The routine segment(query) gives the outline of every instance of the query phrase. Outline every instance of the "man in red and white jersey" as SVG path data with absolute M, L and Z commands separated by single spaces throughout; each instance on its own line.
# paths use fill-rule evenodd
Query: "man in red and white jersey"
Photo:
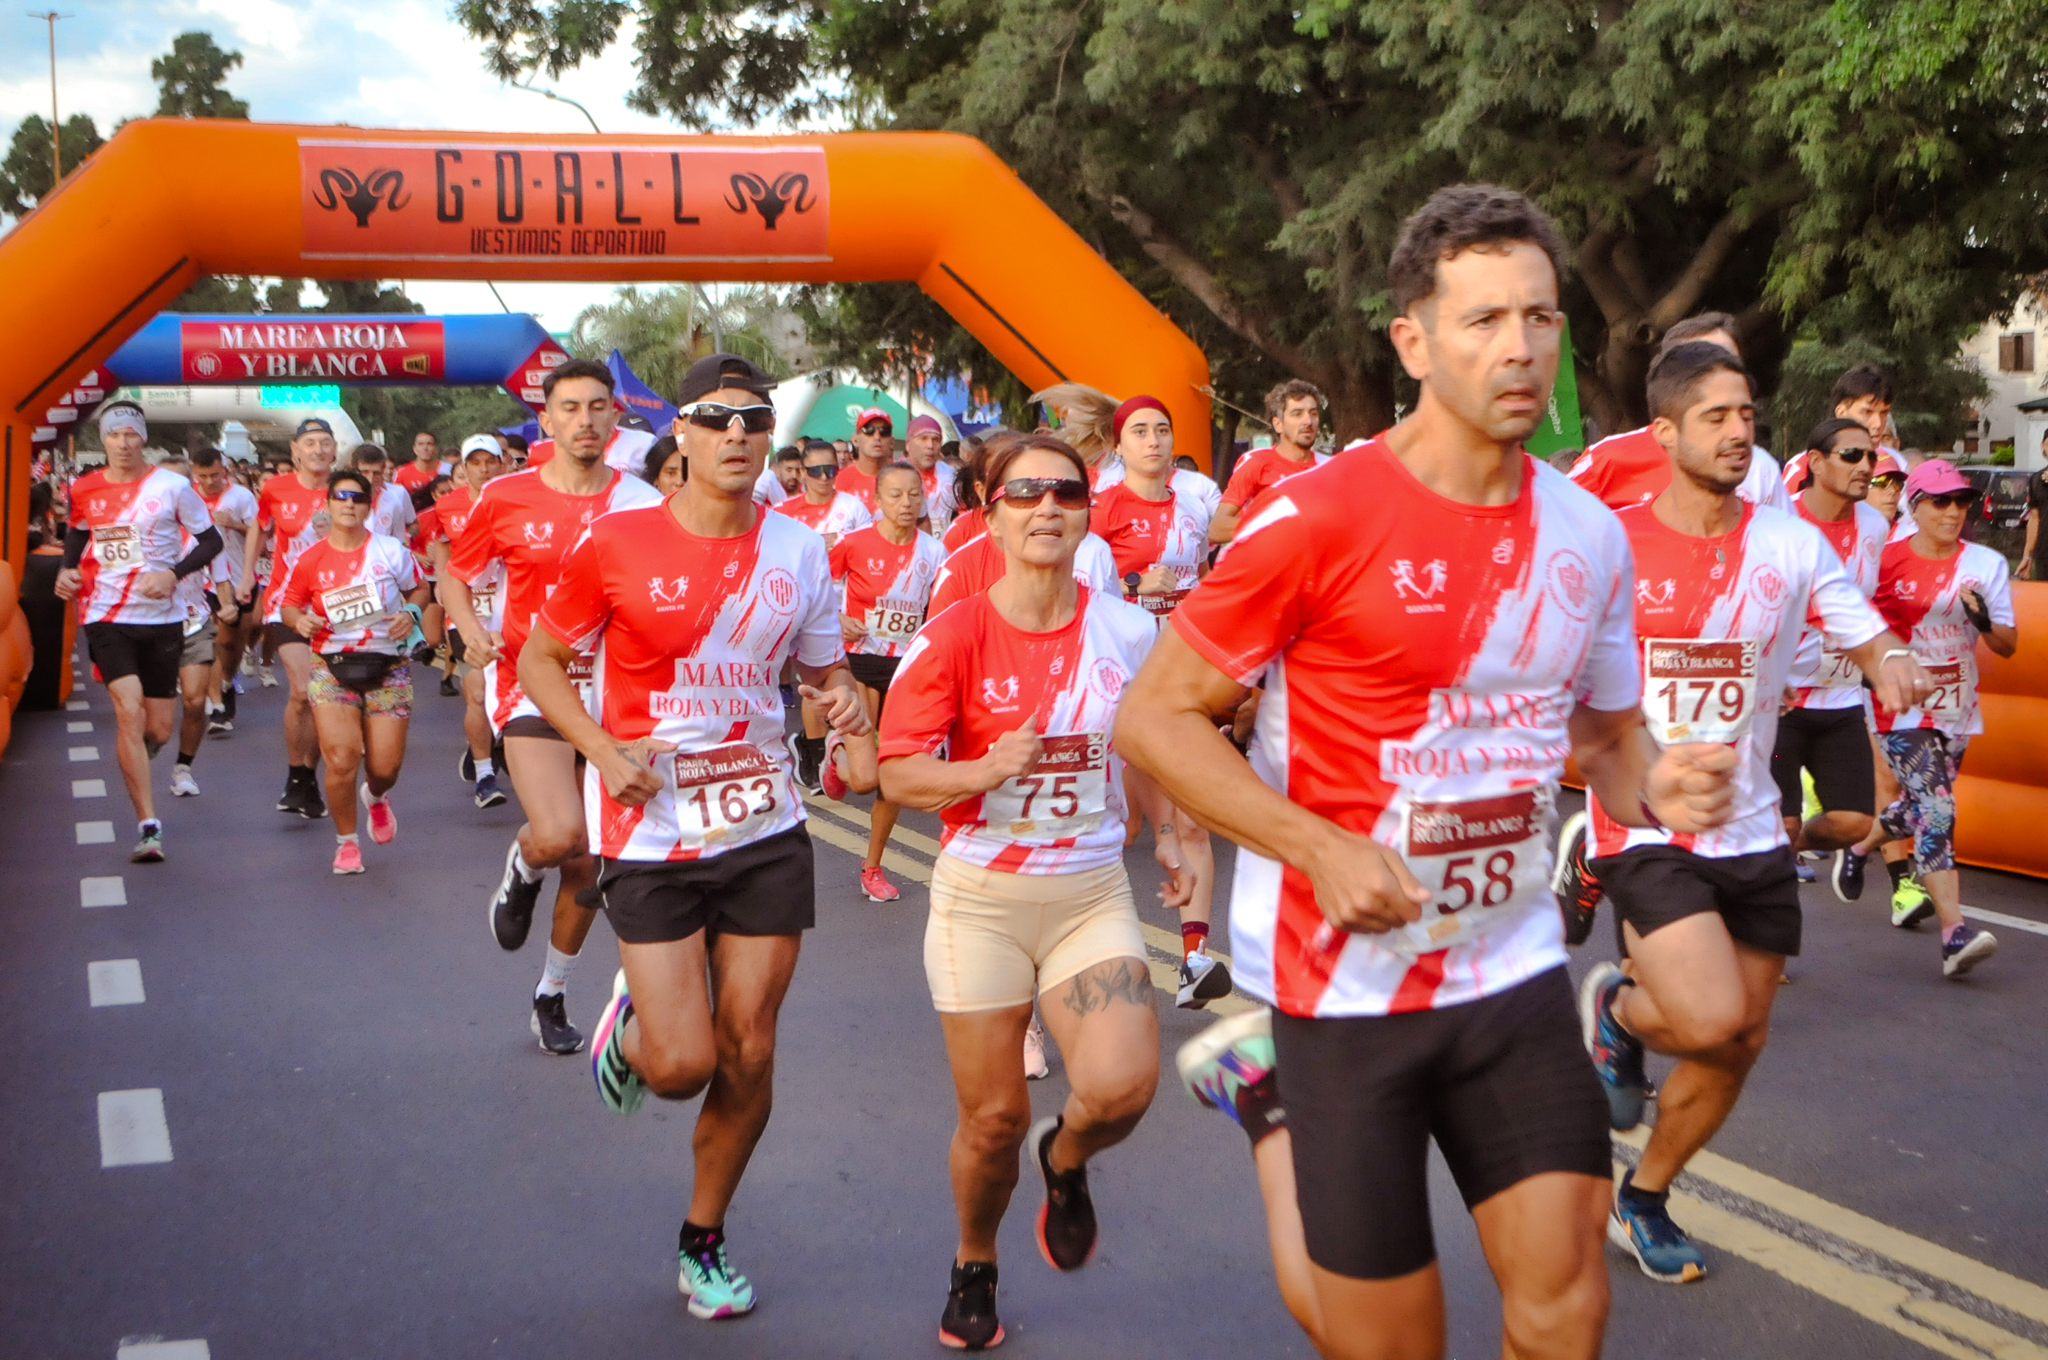
M 836 484 L 838 490 L 857 497 L 872 516 L 876 508 L 875 499 L 876 480 L 882 466 L 896 460 L 893 433 L 893 417 L 883 408 L 871 407 L 862 411 L 855 420 L 852 462 L 842 465 Z
M 1233 540 L 1242 513 L 1263 492 L 1294 475 L 1328 461 L 1329 455 L 1316 453 L 1314 446 L 1320 435 L 1320 418 L 1323 398 L 1320 389 L 1302 379 L 1290 379 L 1274 387 L 1265 397 L 1266 417 L 1275 434 L 1271 447 L 1251 450 L 1236 462 L 1209 526 L 1209 541 L 1222 545 Z
M 1671 483 L 1670 458 L 1646 427 L 1602 439 L 1587 449 L 1569 470 L 1571 478 L 1615 510 L 1650 501 Z M 1680 321 L 1667 330 L 1660 344 L 1659 357 L 1681 343 L 1704 342 L 1716 344 L 1740 357 L 1740 349 L 1734 337 L 1735 318 L 1724 312 L 1708 312 Z M 1748 503 L 1790 510 L 1790 494 L 1774 459 L 1761 448 L 1753 449 L 1751 468 L 1737 494 Z
M 195 797 L 201 793 L 191 770 L 207 732 L 212 689 L 217 683 L 216 662 L 220 629 L 239 618 L 234 604 L 233 577 L 223 532 L 223 549 L 202 570 L 179 580 L 176 596 L 181 618 L 182 646 L 179 667 L 181 714 L 177 732 L 177 751 L 168 788 L 174 797 Z M 176 455 L 163 461 L 161 468 L 187 479 L 196 491 L 194 459 Z M 196 538 L 181 525 L 179 546 L 181 554 L 196 546 Z M 208 448 L 197 452 L 211 460 L 215 473 L 219 472 L 219 451 Z
M 367 526 L 371 532 L 399 539 L 403 543 L 410 543 L 418 517 L 410 490 L 392 479 L 389 455 L 380 445 L 365 443 L 351 451 L 351 463 L 366 475 L 372 485 L 373 503 Z
M 941 460 L 940 454 L 944 441 L 943 428 L 935 417 L 921 413 L 909 419 L 904 446 L 904 461 L 918 471 L 924 486 L 923 502 L 928 532 L 936 539 L 944 534 L 959 508 L 956 486 L 957 474 L 954 468 Z
M 917 527 L 925 515 L 924 487 L 914 463 L 885 465 L 878 480 L 876 523 L 840 538 L 829 551 L 830 574 L 841 589 L 840 622 L 852 677 L 859 684 L 872 721 L 879 725 L 895 673 L 925 620 L 932 589 L 946 556 L 936 539 Z M 858 883 L 865 897 L 876 902 L 896 901 L 901 895 L 881 868 L 882 857 L 898 818 L 898 806 L 879 794 L 871 810 L 871 832 Z M 827 795 L 843 797 L 847 786 L 830 757 L 823 750 L 813 747 Z M 805 743 L 823 742 L 823 715 L 808 701 L 804 707 Z M 829 445 L 806 456 L 829 457 Z
M 695 1129 L 695 1178 L 679 1244 L 679 1284 L 699 1318 L 733 1317 L 753 1308 L 753 1289 L 727 1258 L 724 1215 L 770 1114 L 776 1017 L 816 908 L 813 853 L 785 750 L 779 676 L 793 656 L 806 696 L 822 704 L 835 727 L 857 735 L 869 725 L 846 668 L 824 542 L 815 533 L 754 505 L 751 489 L 764 464 L 772 422 L 768 377 L 740 356 L 714 355 L 692 366 L 679 397 L 688 479 L 667 502 L 602 517 L 576 547 L 520 656 L 519 676 L 543 714 L 589 762 L 584 784 L 592 851 L 603 858 L 597 891 L 618 940 L 622 967 L 594 1036 L 593 1068 L 602 1101 L 617 1113 L 631 1113 L 649 1088 L 667 1100 L 706 1096 Z M 595 651 L 599 708 L 590 708 L 570 677 L 578 655 Z
M 288 764 L 287 783 L 276 808 L 314 821 L 328 815 L 315 774 L 320 749 L 309 700 L 313 657 L 303 636 L 283 623 L 281 613 L 282 591 L 303 551 L 327 535 L 328 476 L 335 464 L 337 447 L 330 423 L 312 416 L 300 422 L 290 443 L 292 472 L 272 477 L 259 495 L 257 526 L 271 536 L 271 569 L 260 601 L 265 639 L 285 669 L 289 689 L 282 719 Z M 252 590 L 263 537 L 261 532 L 247 536 L 239 590 Z
M 445 573 L 454 543 L 461 538 L 484 485 L 507 471 L 502 445 L 496 436 L 476 433 L 463 441 L 456 485 L 421 516 L 420 523 L 430 564 L 430 577 L 437 583 Z M 471 666 L 460 682 L 467 759 L 460 766 L 461 777 L 472 785 L 473 800 L 479 809 L 493 808 L 506 802 L 496 776 L 493 754 L 495 733 L 486 706 L 485 666 Z M 470 586 L 472 609 L 488 632 L 501 632 L 503 624 L 501 612 L 503 569 L 501 562 Z M 449 672 L 466 657 L 461 632 L 452 629 L 448 637 Z
M 528 937 L 547 868 L 558 869 L 558 887 L 542 975 L 532 998 L 530 1028 L 543 1051 L 564 1056 L 581 1050 L 585 1039 L 566 1015 L 565 985 L 595 917 L 595 907 L 578 897 L 595 882 L 575 751 L 525 694 L 517 678 L 517 658 L 543 605 L 555 590 L 566 556 L 594 520 L 617 509 L 660 503 L 660 494 L 638 477 L 607 465 L 605 460 L 619 412 L 609 368 L 587 360 L 570 360 L 550 370 L 544 379 L 542 419 L 557 441 L 558 457 L 486 483 L 452 547 L 440 587 L 442 600 L 461 637 L 469 664 L 484 666 L 485 707 L 492 727 L 502 740 L 508 769 L 526 818 L 506 853 L 504 868 L 488 908 L 493 937 L 502 950 L 517 951 Z M 589 689 L 591 657 L 580 659 L 578 680 Z M 500 613 L 495 627 L 480 613 L 479 603 Z
M 246 535 L 254 528 L 258 512 L 254 493 L 233 478 L 219 449 L 207 448 L 195 452 L 192 459 L 192 484 L 223 536 L 224 549 L 214 561 L 218 572 L 225 573 L 226 584 L 216 587 L 222 609 L 217 631 L 214 674 L 210 690 L 209 731 L 218 734 L 232 733 L 237 706 L 236 674 L 245 648 L 253 639 L 252 625 L 261 625 L 252 598 L 242 598 L 235 588 L 245 549 Z M 234 605 L 232 621 L 227 621 L 229 603 Z
M 1628 543 L 1609 511 L 1521 449 L 1544 409 L 1562 348 L 1558 282 L 1563 248 L 1548 220 L 1522 196 L 1486 185 L 1443 189 L 1406 222 L 1388 268 L 1395 350 L 1421 387 L 1416 412 L 1391 430 L 1268 492 L 1216 568 L 1172 616 L 1119 714 L 1119 748 L 1186 812 L 1241 845 L 1230 916 L 1239 984 L 1273 1005 L 1224 1020 L 1181 1049 L 1179 1071 L 1198 1099 L 1232 1115 L 1253 1140 L 1282 1298 L 1322 1353 L 1352 1355 L 1441 1354 L 1444 1319 L 1425 1179 L 1431 1136 L 1448 1159 L 1502 1292 L 1505 1351 L 1586 1358 L 1599 1354 L 1608 1299 L 1602 1225 L 1612 1182 L 1605 1106 L 1578 1042 L 1560 920 L 1546 890 L 1553 795 L 1566 757 L 1631 823 L 1707 831 L 1724 816 L 1732 752 L 1698 744 L 1657 753 L 1640 728 Z M 1247 765 L 1217 726 L 1260 681 L 1266 686 Z
M 1791 708 L 1781 716 L 1770 764 L 1782 796 L 1782 812 L 1794 851 L 1834 851 L 1831 884 L 1840 901 L 1858 901 L 1863 888 L 1866 854 L 1857 847 L 1872 830 L 1875 807 L 1875 768 L 1861 673 L 1846 654 L 1826 646 L 1822 631 L 1810 622 L 1800 642 L 1790 678 Z M 1877 590 L 1879 561 L 1890 525 L 1865 502 L 1877 453 L 1863 425 L 1840 417 L 1823 421 L 1810 433 L 1801 456 L 1811 476 L 1794 500 L 1794 512 L 1822 535 L 1866 600 Z M 1821 814 L 1807 818 L 1802 772 L 1810 773 Z
M 1800 951 L 1801 916 L 1792 852 L 1770 768 L 1780 706 L 1808 620 L 1881 694 L 1893 699 L 1926 694 L 1928 676 L 1878 616 L 1815 526 L 1771 507 L 1752 507 L 1737 496 L 1753 457 L 1754 407 L 1748 373 L 1734 353 L 1715 343 L 1688 342 L 1664 351 L 1648 376 L 1651 429 L 1670 456 L 1674 480 L 1653 502 L 1619 512 L 1636 560 L 1635 627 L 1641 641 L 1642 711 L 1659 745 L 1711 742 L 1735 756 L 1733 815 L 1722 825 L 1697 832 L 1614 819 L 1602 791 L 1590 790 L 1595 870 L 1622 921 L 1632 976 L 1610 963 L 1596 964 L 1580 986 L 1581 1027 L 1617 1131 L 1639 1124 L 1646 1096 L 1645 1049 L 1679 1059 L 1659 1093 L 1659 1115 L 1642 1156 L 1615 1191 L 1608 1233 L 1656 1281 L 1680 1284 L 1705 1277 L 1705 1259 L 1671 1220 L 1666 1204 L 1670 1184 L 1731 1111 L 1767 1037 L 1770 1012 L 1786 958 Z
M 180 583 L 204 571 L 224 544 L 202 500 L 182 476 L 149 465 L 144 452 L 148 430 L 140 407 L 126 401 L 109 404 L 98 416 L 106 467 L 78 478 L 70 486 L 68 524 L 56 594 L 75 601 L 91 659 L 105 685 L 114 714 L 116 759 L 138 820 L 139 839 L 130 857 L 138 863 L 164 859 L 161 822 L 155 816 L 148 764 L 170 739 L 177 706 L 184 635 Z
M 429 484 L 435 476 L 453 472 L 453 467 L 442 460 L 436 435 L 428 431 L 417 431 L 412 440 L 412 460 L 397 469 L 392 480 L 409 493 Z
M 830 442 L 810 438 L 803 445 L 801 495 L 788 497 L 773 507 L 775 513 L 787 516 L 823 535 L 829 548 L 843 535 L 868 526 L 873 520 L 873 512 L 861 499 L 836 488 L 836 480 L 840 473 Z
M 1904 490 L 1918 532 L 1884 549 L 1874 602 L 1889 624 L 1907 636 L 1914 655 L 1933 673 L 1936 688 L 1911 708 L 1875 695 L 1874 718 L 1886 760 L 1899 785 L 1899 795 L 1879 815 L 1884 851 L 1895 885 L 1892 924 L 1910 930 L 1932 912 L 1940 919 L 1944 976 L 1963 976 L 1997 949 L 1997 939 L 1963 921 L 1953 847 L 1956 814 L 1954 787 L 1969 740 L 1984 729 L 1978 698 L 1977 641 L 1998 657 L 2012 657 L 2018 640 L 2007 562 L 2000 553 L 1960 537 L 1976 493 L 1966 478 L 1945 460 L 1931 459 L 1913 468 Z M 1918 870 L 1918 895 L 1905 893 L 1908 867 Z

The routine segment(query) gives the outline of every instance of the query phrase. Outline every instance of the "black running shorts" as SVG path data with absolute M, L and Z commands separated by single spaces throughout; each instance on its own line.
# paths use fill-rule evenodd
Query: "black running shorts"
M 877 723 L 885 706 L 888 690 L 901 663 L 902 657 L 887 657 L 848 653 L 847 660 L 850 672 L 857 683 L 877 692 L 877 708 L 875 716 Z
M 1874 758 L 1864 709 L 1860 706 L 1846 709 L 1794 709 L 1781 716 L 1770 768 L 1781 793 L 1782 814 L 1789 818 L 1803 818 L 1802 768 L 1811 771 L 1820 805 L 1828 812 L 1874 813 Z
M 1572 989 L 1563 966 L 1502 992 L 1461 1006 L 1384 1016 L 1309 1019 L 1273 1013 L 1279 1092 L 1285 1109 L 1308 1255 L 1321 1268 L 1349 1278 L 1375 1280 L 1407 1276 L 1435 1260 L 1426 1178 L 1428 1143 L 1435 1139 L 1469 1209 L 1535 1175 L 1561 1171 L 1606 1179 L 1612 1175 L 1607 1105 L 1580 1038 Z
M 184 645 L 182 623 L 136 624 L 97 622 L 83 625 L 90 658 L 106 685 L 131 675 L 139 678 L 144 698 L 171 699 L 179 697 L 179 665 Z
M 526 737 L 565 742 L 566 740 L 546 718 L 532 714 L 522 714 L 509 719 L 500 733 L 500 738 Z
M 628 944 L 678 942 L 706 929 L 713 935 L 765 936 L 799 934 L 815 925 L 814 851 L 807 829 L 802 825 L 708 859 L 657 862 L 602 859 L 596 888 L 616 938 Z
M 274 652 L 288 646 L 303 646 L 310 647 L 309 639 L 284 623 L 280 621 L 264 623 L 264 636 Z
M 1733 939 L 1767 953 L 1795 956 L 1800 952 L 1802 917 L 1792 850 L 1787 846 L 1748 855 L 1709 858 L 1673 845 L 1642 845 L 1590 862 L 1620 918 L 1645 937 L 1662 927 L 1699 913 L 1718 912 Z

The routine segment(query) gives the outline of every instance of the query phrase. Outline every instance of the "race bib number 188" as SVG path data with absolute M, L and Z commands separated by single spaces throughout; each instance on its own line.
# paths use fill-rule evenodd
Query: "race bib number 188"
M 1756 711 L 1759 644 L 1753 640 L 1652 639 L 1645 639 L 1645 680 L 1642 705 L 1651 733 L 1661 746 L 1684 742 L 1733 743 L 1749 732 Z

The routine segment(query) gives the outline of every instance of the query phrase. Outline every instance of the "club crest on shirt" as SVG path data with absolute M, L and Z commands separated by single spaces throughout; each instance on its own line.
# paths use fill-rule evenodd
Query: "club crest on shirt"
M 1118 699 L 1128 679 L 1128 673 L 1122 666 L 1107 658 L 1096 661 L 1090 676 L 1091 686 L 1105 698 L 1113 702 Z
M 799 594 L 797 581 L 793 574 L 784 568 L 777 567 L 769 570 L 762 579 L 761 589 L 772 610 L 778 613 L 790 613 L 794 608 Z M 737 563 L 728 564 L 727 575 L 732 575 Z
M 1592 572 L 1585 560 L 1574 551 L 1566 549 L 1552 555 L 1546 565 L 1546 583 L 1552 599 L 1574 620 L 1583 621 L 1590 617 L 1592 601 Z
M 1776 607 L 1784 597 L 1787 589 L 1785 579 L 1771 566 L 1767 564 L 1758 567 L 1750 576 L 1750 591 L 1768 606 Z

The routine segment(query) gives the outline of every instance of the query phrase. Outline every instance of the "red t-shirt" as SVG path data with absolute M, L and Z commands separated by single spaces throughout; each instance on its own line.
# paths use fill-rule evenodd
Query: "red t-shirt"
M 981 506 L 962 512 L 947 528 L 941 541 L 942 547 L 950 554 L 985 533 L 987 529 L 985 511 Z
M 647 453 L 657 441 L 657 436 L 644 431 L 616 427 L 607 444 L 604 453 L 604 462 L 615 469 L 637 475 L 643 470 Z M 537 470 L 551 460 L 557 450 L 553 438 L 543 437 L 530 445 L 524 470 Z
M 429 484 L 435 476 L 449 468 L 439 459 L 429 461 L 415 460 L 396 469 L 391 480 L 409 492 L 414 491 Z
M 832 498 L 822 503 L 814 504 L 801 495 L 788 497 L 773 507 L 771 512 L 786 516 L 827 537 L 837 537 L 867 526 L 873 522 L 872 512 L 858 497 L 836 490 Z
M 324 538 L 329 524 L 324 509 L 328 488 L 323 479 L 310 488 L 303 486 L 296 472 L 286 470 L 271 478 L 258 498 L 258 528 L 273 530 L 272 569 L 263 596 L 263 619 L 266 623 L 282 621 L 279 611 L 283 587 L 299 557 L 311 546 Z
M 185 479 L 163 468 L 152 468 L 131 482 L 114 482 L 100 469 L 79 477 L 70 485 L 69 525 L 92 533 L 81 561 L 80 621 L 148 625 L 176 624 L 185 616 L 177 589 L 162 599 L 142 595 L 136 589 L 143 574 L 172 569 L 186 552 L 184 535 L 197 536 L 213 525 L 204 502 Z
M 419 584 L 411 553 L 396 538 L 372 533 L 363 545 L 348 553 L 337 549 L 324 538 L 306 550 L 294 566 L 279 603 L 314 614 L 322 623 L 308 643 L 318 653 L 367 652 L 397 655 L 403 643 L 388 636 L 389 622 L 404 609 L 404 594 Z
M 869 633 L 848 648 L 854 653 L 886 657 L 903 655 L 925 618 L 932 588 L 946 555 L 930 535 L 915 531 L 910 542 L 900 545 L 889 541 L 875 528 L 867 527 L 841 537 L 829 551 L 831 578 L 842 583 L 841 612 L 864 623 Z
M 1207 520 L 1200 507 L 1169 490 L 1165 499 L 1154 501 L 1139 496 L 1127 482 L 1115 482 L 1098 492 L 1091 510 L 1090 531 L 1110 545 L 1119 577 L 1146 572 L 1157 564 L 1173 570 L 1177 584 L 1168 594 L 1134 596 L 1132 602 L 1156 615 L 1170 614 L 1200 579 L 1200 570 L 1208 555 Z
M 1241 511 L 1265 491 L 1293 476 L 1328 462 L 1330 455 L 1313 454 L 1307 460 L 1297 461 L 1287 456 L 1273 446 L 1248 451 L 1234 466 L 1227 486 L 1222 494 L 1221 502 Z
M 863 471 L 860 463 L 857 459 L 840 469 L 834 482 L 836 491 L 856 497 L 872 517 L 876 510 L 876 476 Z

